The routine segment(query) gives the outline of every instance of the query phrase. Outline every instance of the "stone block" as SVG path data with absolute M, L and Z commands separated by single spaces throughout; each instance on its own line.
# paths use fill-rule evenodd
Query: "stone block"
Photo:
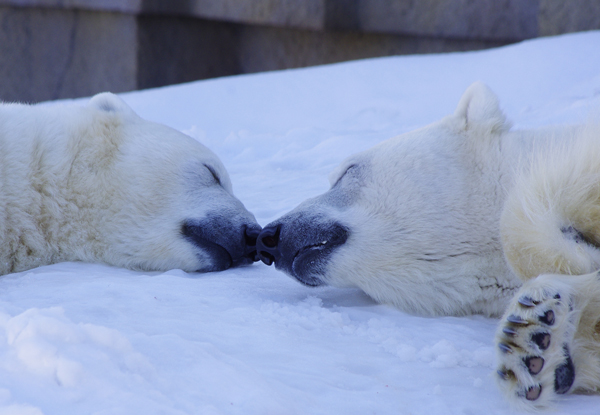
M 0 7 L 0 100 L 29 102 L 89 95 L 99 91 L 110 90 L 117 92 L 136 89 L 136 28 L 135 17 L 131 15 L 77 10 L 34 9 Z
M 15 7 L 42 7 L 64 9 L 76 9 L 118 12 L 132 14 L 151 14 L 194 17 L 213 20 L 263 25 L 283 26 L 310 29 L 322 29 L 325 15 L 325 3 L 343 1 L 347 0 L 0 0 L 0 4 L 11 5 Z
M 209 0 L 177 0 L 166 2 L 159 0 L 154 0 L 150 2 L 144 2 L 144 11 L 158 13 L 183 13 L 207 19 L 226 21 L 248 24 L 311 29 L 318 30 L 323 28 L 325 9 L 324 5 L 327 0 Z M 170 3 L 168 7 L 165 3 Z M 169 11 L 165 10 L 167 6 Z
M 36 101 L 85 96 L 107 90 L 119 92 L 228 75 L 299 67 L 372 57 L 404 54 L 448 52 L 488 48 L 538 36 L 600 28 L 600 2 L 596 0 L 227 0 L 0 0 L 0 99 L 10 101 Z
M 572 32 L 600 29 L 600 1 L 596 0 L 540 0 L 539 21 L 539 35 L 544 36 L 555 35 Z
M 196 80 L 242 73 L 239 63 L 238 51 L 239 25 L 228 23 L 186 17 L 149 15 L 138 15 L 137 20 L 137 38 L 134 56 L 137 60 L 137 77 L 136 88 L 141 89 Z
M 502 41 L 516 41 L 536 37 L 538 33 L 537 24 L 538 0 L 409 0 L 387 0 L 383 1 L 357 0 L 358 4 L 358 13 L 360 17 L 360 30 L 366 32 L 383 32 L 440 38 L 491 40 Z
M 347 31 L 330 31 L 320 32 L 296 29 L 295 30 L 263 26 L 245 26 L 240 29 L 239 48 L 239 63 L 241 72 L 245 73 L 311 66 L 365 58 L 406 54 L 429 53 L 474 50 L 503 45 L 506 43 L 489 41 L 424 38 L 381 33 L 366 33 Z

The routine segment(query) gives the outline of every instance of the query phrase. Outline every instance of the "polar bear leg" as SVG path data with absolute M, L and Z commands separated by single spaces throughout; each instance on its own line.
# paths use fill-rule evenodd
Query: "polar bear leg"
M 526 282 L 512 301 L 501 321 L 496 336 L 498 348 L 498 371 L 500 388 L 513 404 L 524 409 L 537 409 L 547 407 L 561 394 L 578 391 L 597 391 L 600 387 L 600 336 L 598 332 L 600 316 L 600 272 L 580 276 L 562 275 L 543 275 Z

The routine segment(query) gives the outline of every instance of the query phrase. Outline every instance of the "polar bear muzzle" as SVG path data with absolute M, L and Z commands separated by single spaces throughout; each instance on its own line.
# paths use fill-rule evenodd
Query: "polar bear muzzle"
M 282 218 L 280 221 L 271 223 L 262 230 L 256 242 L 257 257 L 267 265 L 275 264 L 276 268 L 281 270 L 292 276 L 302 283 L 309 286 L 317 286 L 326 283 L 323 279 L 326 274 L 326 267 L 333 252 L 347 241 L 350 232 L 348 228 L 335 221 L 329 220 L 323 223 L 323 218 L 319 217 L 306 218 L 302 214 L 295 217 Z
M 225 218 L 213 217 L 209 217 L 199 221 L 185 221 L 180 228 L 183 236 L 201 251 L 201 255 L 209 257 L 211 263 L 196 271 L 202 272 L 221 271 L 229 268 L 247 265 L 259 260 L 256 249 L 256 242 L 261 229 L 256 223 L 245 223 L 233 224 Z

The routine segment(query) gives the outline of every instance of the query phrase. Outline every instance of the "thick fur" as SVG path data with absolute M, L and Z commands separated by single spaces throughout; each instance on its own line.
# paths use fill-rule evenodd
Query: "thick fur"
M 115 95 L 106 93 L 95 96 L 87 106 L 32 106 L 16 104 L 0 104 L 0 274 L 25 270 L 42 265 L 65 261 L 101 262 L 121 267 L 146 270 L 162 270 L 178 268 L 188 271 L 208 271 L 223 268 L 226 261 L 213 255 L 217 250 L 225 257 L 229 238 L 232 246 L 243 243 L 243 228 L 259 228 L 254 218 L 233 195 L 230 180 L 224 167 L 214 153 L 194 140 L 168 127 L 143 120 Z M 183 224 L 198 224 L 207 235 L 213 227 L 224 232 L 223 240 L 209 241 L 220 246 L 211 250 L 204 247 L 210 242 L 183 235 Z
M 529 171 L 519 176 L 506 202 L 501 219 L 501 235 L 506 256 L 513 270 L 526 282 L 507 310 L 497 334 L 497 341 L 501 346 L 498 358 L 501 387 L 510 399 L 527 409 L 548 408 L 558 397 L 560 392 L 598 392 L 600 385 L 600 277 L 596 271 L 600 268 L 600 166 L 600 127 L 589 125 L 574 132 L 575 136 L 567 145 L 556 144 L 534 157 Z M 570 387 L 557 388 L 561 371 L 570 357 L 575 374 Z M 531 356 L 541 356 L 544 360 L 544 366 L 539 374 L 530 374 L 523 362 Z M 538 332 L 549 333 L 551 339 L 550 348 L 542 351 L 532 338 Z M 553 310 L 555 321 L 551 326 L 539 321 L 547 310 Z M 526 390 L 541 388 L 540 396 L 533 401 L 526 399 Z M 515 325 L 509 321 L 509 316 L 522 316 L 526 323 Z M 523 298 L 533 298 L 536 305 L 527 307 L 518 301 Z
M 308 201 L 265 227 L 264 234 L 278 238 L 278 248 L 265 248 L 267 260 L 274 259 L 276 266 L 307 285 L 357 286 L 378 301 L 388 303 L 410 312 L 428 315 L 461 315 L 473 313 L 504 317 L 498 331 L 500 384 L 511 402 L 530 409 L 546 406 L 562 393 L 580 390 L 595 391 L 600 387 L 600 323 L 600 278 L 594 273 L 600 266 L 600 131 L 597 125 L 542 128 L 535 130 L 511 130 L 493 93 L 484 85 L 476 82 L 464 93 L 454 114 L 424 128 L 389 140 L 344 161 L 331 176 L 331 190 Z
M 523 131 L 511 131 L 495 95 L 483 83 L 475 83 L 465 92 L 453 114 L 424 128 L 390 139 L 343 162 L 331 175 L 332 188 L 327 193 L 307 201 L 269 225 L 265 229 L 279 228 L 281 257 L 275 264 L 301 281 L 313 285 L 318 281 L 337 286 L 357 286 L 378 301 L 392 304 L 406 311 L 428 315 L 462 315 L 474 313 L 497 316 L 502 314 L 521 282 L 507 266 L 501 246 L 499 222 L 507 195 L 518 176 L 528 170 L 533 154 L 555 143 L 573 139 L 572 128 Z M 322 250 L 326 255 L 310 257 L 314 266 L 304 266 L 293 253 L 319 249 L 318 243 L 329 238 L 322 236 L 322 230 L 331 228 L 333 223 L 347 230 L 347 240 L 334 249 Z
M 600 345 L 598 321 L 600 317 L 600 275 L 596 272 L 583 275 L 547 274 L 528 280 L 512 301 L 501 321 L 496 337 L 498 348 L 498 383 L 502 391 L 512 404 L 522 409 L 531 410 L 549 408 L 562 394 L 575 392 L 596 393 L 600 390 Z M 542 363 L 541 370 L 532 372 L 528 364 L 533 357 Z M 544 342 L 539 341 L 543 336 Z
M 600 269 L 600 183 L 600 127 L 591 125 L 573 132 L 576 137 L 564 143 L 556 143 L 535 156 L 531 163 L 531 169 L 518 177 L 505 205 L 501 225 L 502 238 L 505 254 L 516 274 L 525 279 L 533 278 L 543 273 L 584 274 Z

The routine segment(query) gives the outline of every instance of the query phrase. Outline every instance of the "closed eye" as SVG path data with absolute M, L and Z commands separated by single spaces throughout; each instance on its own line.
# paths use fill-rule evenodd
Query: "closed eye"
M 357 166 L 356 164 L 352 164 L 348 166 L 348 167 L 344 172 L 336 181 L 333 185 L 332 187 L 333 187 L 337 186 L 342 179 L 349 171 Z
M 214 169 L 210 166 L 206 164 L 203 165 L 209 170 L 209 171 L 212 175 L 215 181 L 218 185 L 221 185 L 221 181 L 218 175 Z

